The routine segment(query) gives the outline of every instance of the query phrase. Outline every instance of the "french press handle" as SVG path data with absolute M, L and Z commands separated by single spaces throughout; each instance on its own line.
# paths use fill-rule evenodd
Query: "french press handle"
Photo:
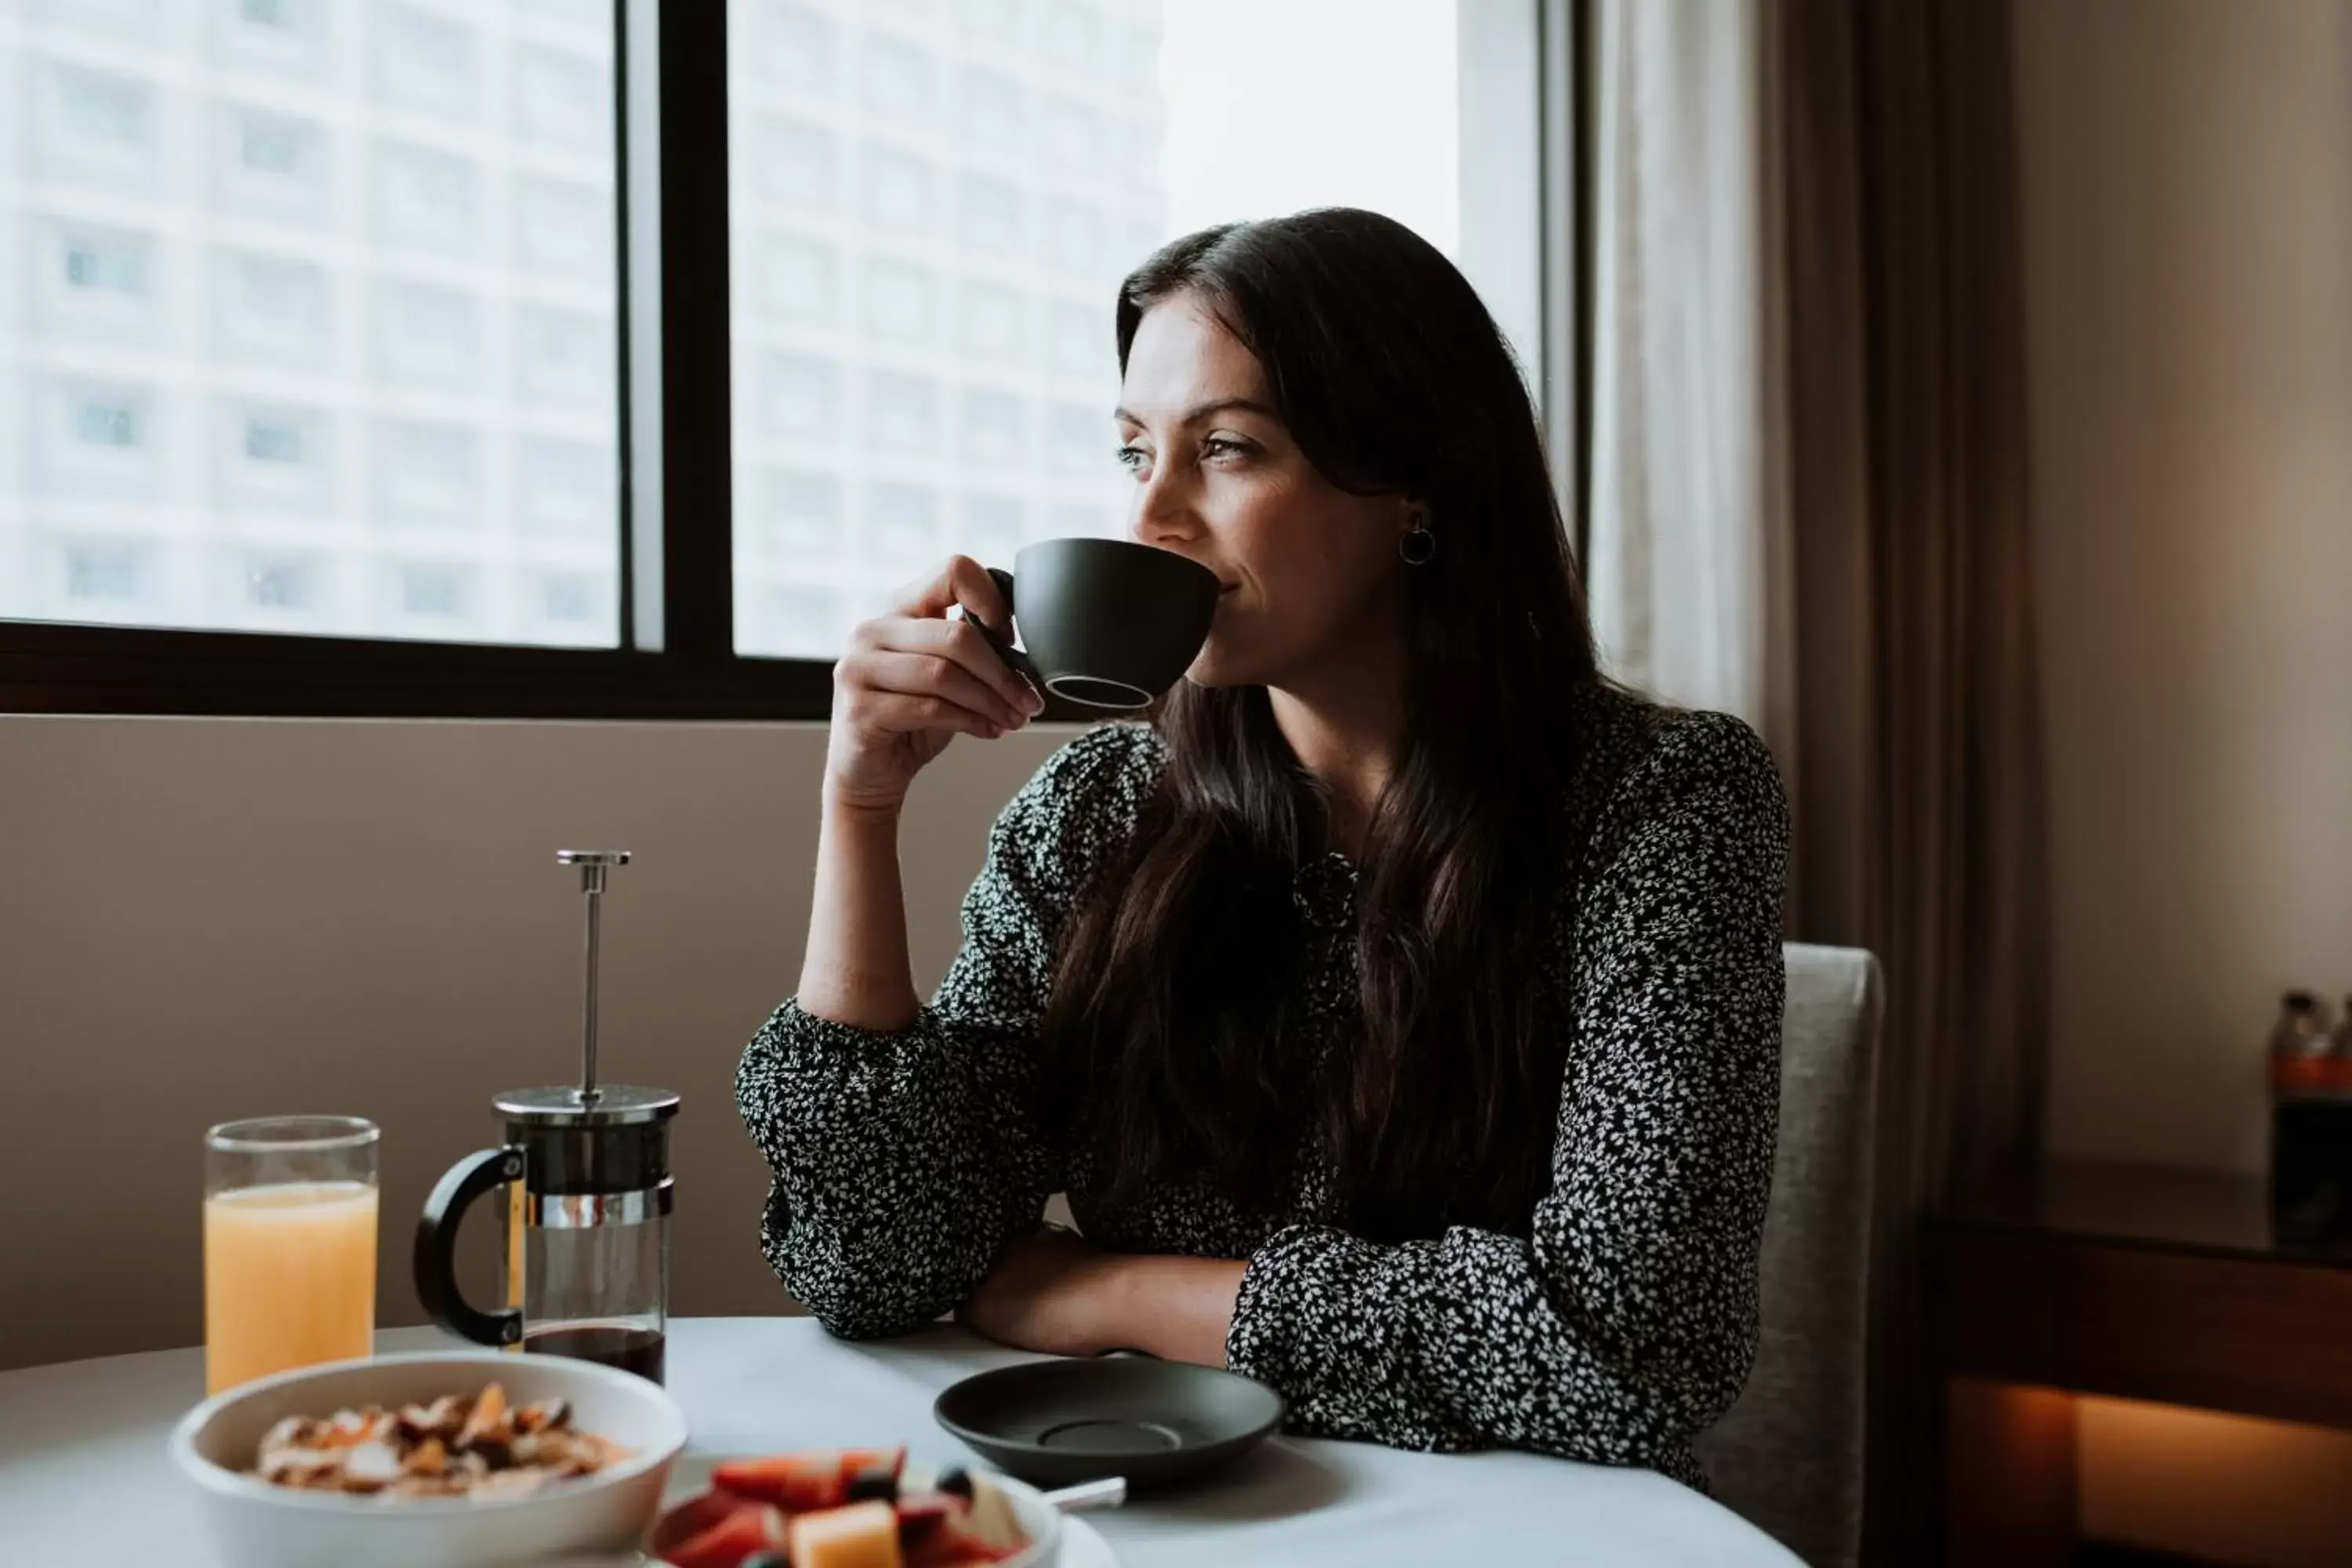
M 485 1194 L 524 1177 L 526 1154 L 521 1147 L 510 1145 L 479 1151 L 459 1161 L 441 1179 L 425 1202 L 416 1233 L 414 1255 L 415 1284 L 422 1304 L 433 1321 L 449 1331 L 481 1344 L 504 1347 L 520 1342 L 525 1324 L 520 1308 L 510 1307 L 485 1313 L 466 1300 L 455 1277 L 455 1255 L 458 1228 L 468 1207 Z

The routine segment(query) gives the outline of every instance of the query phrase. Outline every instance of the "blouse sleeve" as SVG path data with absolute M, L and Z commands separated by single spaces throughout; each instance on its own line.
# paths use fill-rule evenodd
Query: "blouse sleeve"
M 1050 757 L 992 825 L 984 868 L 962 903 L 963 944 L 938 994 L 907 1029 L 877 1033 L 819 1018 L 787 1000 L 748 1044 L 735 1079 L 739 1110 L 773 1176 L 761 1231 L 763 1254 L 786 1287 L 835 1333 L 856 1338 L 898 1332 L 933 1320 L 971 1295 L 1013 1237 L 1034 1225 L 1061 1175 L 1061 1157 L 1042 1134 L 1034 1100 L 1034 1048 L 1061 923 L 1101 846 L 1133 822 L 1150 732 L 1118 724 L 1090 731 Z
M 1763 745 L 1738 721 L 1705 713 L 1671 719 L 1620 785 L 1589 854 L 1574 911 L 1570 977 L 1574 1034 L 1558 1114 L 1550 1189 L 1536 1206 L 1527 1237 L 1459 1226 L 1434 1239 L 1385 1247 L 1321 1226 L 1277 1231 L 1249 1262 L 1227 1342 L 1228 1363 L 1282 1390 L 1302 1431 L 1423 1448 L 1524 1447 L 1591 1461 L 1650 1465 L 1697 1484 L 1688 1441 L 1734 1401 L 1755 1352 L 1758 1257 L 1776 1131 L 1784 975 L 1779 932 L 1789 829 L 1780 782 Z

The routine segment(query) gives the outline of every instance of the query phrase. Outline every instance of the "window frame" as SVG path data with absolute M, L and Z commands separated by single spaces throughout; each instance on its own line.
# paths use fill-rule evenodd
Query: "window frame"
M 832 707 L 832 662 L 738 654 L 734 646 L 727 5 L 614 0 L 619 424 L 619 647 L 583 648 L 0 619 L 0 712 L 415 719 L 823 721 Z M 1557 397 L 1561 224 L 1543 237 L 1547 363 L 1536 378 L 1559 422 L 1578 400 Z M 1531 44 L 1558 44 L 1579 0 L 1521 0 L 1511 8 Z M 1542 158 L 1541 206 L 1559 213 L 1568 183 L 1553 158 Z M 1538 96 L 1551 105 L 1561 84 L 1548 59 Z M 1553 145 L 1562 130 L 1556 107 L 1545 113 L 1544 140 Z
M 614 0 L 619 468 L 619 647 L 588 648 L 0 620 L 0 709 L 16 712 L 325 717 L 570 719 L 695 718 L 817 719 L 831 707 L 829 663 L 737 656 L 733 637 L 725 5 Z

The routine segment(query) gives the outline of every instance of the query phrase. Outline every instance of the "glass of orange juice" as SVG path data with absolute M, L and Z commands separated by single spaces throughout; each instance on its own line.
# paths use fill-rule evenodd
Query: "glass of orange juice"
M 211 1128 L 206 1136 L 204 1246 L 207 1391 L 213 1394 L 279 1371 L 373 1352 L 377 1249 L 379 1128 L 357 1117 L 306 1116 L 234 1121 Z

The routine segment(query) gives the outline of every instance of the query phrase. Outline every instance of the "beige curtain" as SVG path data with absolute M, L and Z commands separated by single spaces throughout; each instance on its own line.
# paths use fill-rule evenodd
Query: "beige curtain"
M 1588 44 L 1593 110 L 1594 365 L 1590 571 L 1597 629 L 1617 673 L 1675 700 L 1731 709 L 1761 729 L 1783 764 L 1798 826 L 1789 925 L 1796 939 L 1872 949 L 1885 966 L 1888 1007 L 1882 1058 L 1866 1560 L 1900 1564 L 1937 1561 L 1938 1399 L 1921 1362 L 1916 1250 L 1921 1212 L 1958 1188 L 2032 1164 L 2040 1144 L 2045 1054 L 2042 775 L 2025 479 L 2021 297 L 2005 5 L 1978 0 L 1596 0 Z

